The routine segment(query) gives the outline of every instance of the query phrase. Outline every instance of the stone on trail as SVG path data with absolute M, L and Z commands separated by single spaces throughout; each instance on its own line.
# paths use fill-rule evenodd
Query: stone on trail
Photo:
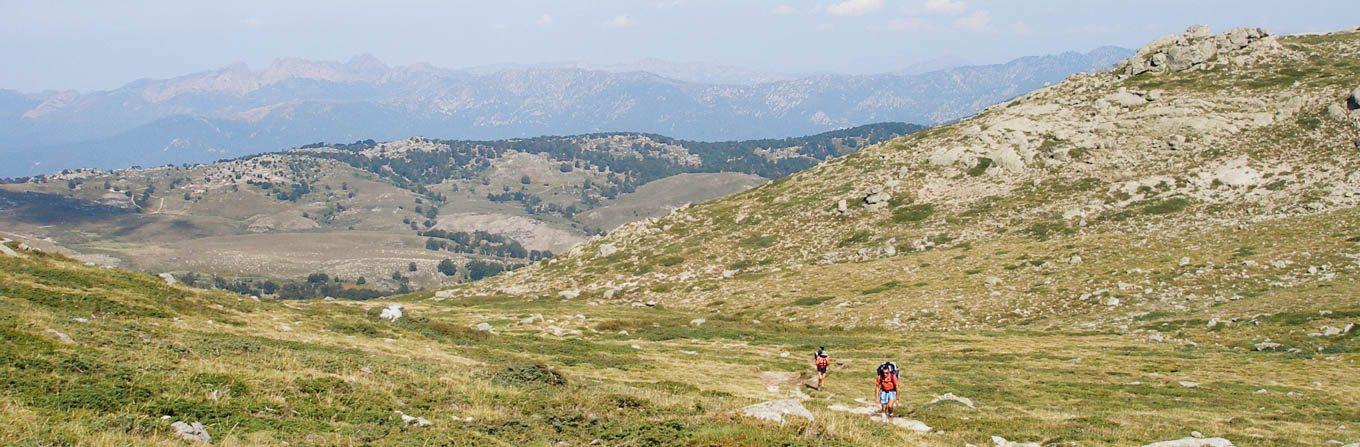
M 1234 445 L 1226 439 L 1222 438 L 1207 438 L 1187 437 L 1181 439 L 1157 442 L 1145 445 L 1142 447 L 1233 447 Z
M 171 425 L 177 435 L 181 438 L 187 441 L 194 442 L 211 443 L 211 437 L 204 426 L 200 422 L 187 423 L 180 421 L 176 421 Z
M 893 417 L 888 420 L 890 424 L 918 433 L 929 433 L 932 429 L 931 427 L 922 422 L 917 420 L 897 417 Z
M 976 408 L 974 402 L 968 398 L 957 396 L 952 393 L 946 393 L 936 397 L 930 402 L 931 406 L 937 403 L 950 401 L 957 402 L 971 408 Z
M 872 415 L 878 413 L 878 408 L 871 406 L 850 407 L 842 404 L 835 404 L 828 406 L 828 409 L 833 411 L 864 415 Z
M 785 416 L 803 418 L 810 422 L 814 421 L 814 417 L 812 413 L 804 407 L 798 399 L 778 399 L 748 406 L 742 409 L 741 413 L 746 416 L 762 420 L 781 423 L 787 422 Z
M 389 321 L 394 322 L 401 318 L 404 314 L 402 305 L 393 303 L 389 305 L 381 311 L 379 317 Z
M 992 440 L 994 444 L 994 447 L 1041 447 L 1040 443 L 1030 442 L 1023 443 L 1019 442 L 1009 441 L 1002 437 L 998 436 L 992 436 Z

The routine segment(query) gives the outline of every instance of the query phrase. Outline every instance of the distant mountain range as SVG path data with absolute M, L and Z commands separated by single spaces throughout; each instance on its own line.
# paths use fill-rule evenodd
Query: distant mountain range
M 960 67 L 914 74 L 822 75 L 764 81 L 747 73 L 656 63 L 638 63 L 683 78 L 713 81 L 745 80 L 753 83 L 711 83 L 679 80 L 644 71 L 628 71 L 618 67 L 540 66 L 466 70 L 443 69 L 425 64 L 391 67 L 371 56 L 358 56 L 344 63 L 283 59 L 259 71 L 240 64 L 169 79 L 143 79 L 111 91 L 26 93 L 0 90 L 0 155 L 11 162 L 0 165 L 0 177 L 38 174 L 79 167 L 113 168 L 134 165 L 204 162 L 321 141 L 385 140 L 417 135 L 471 139 L 489 139 L 614 131 L 659 133 L 693 140 L 730 140 L 804 135 L 873 122 L 937 123 L 955 119 L 1075 73 L 1108 67 L 1131 54 L 1126 48 L 1104 47 L 1089 52 L 1020 58 L 1003 64 Z

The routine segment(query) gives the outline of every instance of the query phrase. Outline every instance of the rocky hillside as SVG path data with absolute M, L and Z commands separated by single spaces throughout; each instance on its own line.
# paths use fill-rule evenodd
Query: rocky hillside
M 1110 71 L 1078 76 L 989 108 L 975 116 L 866 149 L 741 194 L 633 224 L 573 249 L 569 254 L 485 282 L 447 292 L 445 296 L 514 296 L 559 297 L 613 305 L 657 305 L 825 326 L 952 330 L 1014 326 L 1125 331 L 1164 342 L 1186 327 L 1226 328 L 1206 335 L 1211 340 L 1272 315 L 1295 315 L 1300 326 L 1279 340 L 1258 340 L 1265 348 L 1311 352 L 1342 348 L 1330 339 L 1306 334 L 1336 333 L 1360 312 L 1353 299 L 1360 259 L 1360 63 L 1360 32 L 1275 37 L 1260 29 L 1240 29 L 1217 35 L 1195 26 L 1182 35 L 1159 39 Z
M 739 192 L 837 156 L 920 129 L 915 125 L 884 123 L 795 138 L 722 142 L 695 142 L 648 134 L 621 133 L 484 141 L 438 140 L 417 137 L 381 143 L 367 140 L 349 144 L 312 144 L 291 150 L 208 164 L 115 170 L 72 170 L 0 185 L 0 227 L 12 237 L 64 247 L 69 255 L 95 263 L 177 274 L 188 283 L 266 295 L 370 297 L 382 291 L 401 291 L 479 278 L 542 259 L 621 224 L 664 214 L 676 207 Z M 317 280 L 296 285 L 277 283 L 311 277 Z
M 960 117 L 1080 71 L 1106 68 L 1130 52 L 1108 46 L 1088 52 L 1023 58 L 1003 64 L 954 68 L 919 74 L 826 75 L 738 85 L 680 81 L 644 71 L 621 71 L 617 68 L 518 67 L 484 70 L 452 70 L 423 65 L 391 67 L 368 55 L 342 63 L 285 59 L 255 71 L 241 64 L 169 79 L 145 79 L 111 91 L 23 93 L 0 90 L 0 154 L 11 163 L 0 166 L 0 178 L 79 168 L 105 168 L 205 162 L 320 141 L 389 140 L 414 135 L 455 135 L 476 140 L 618 131 L 658 133 L 689 139 L 723 140 L 811 134 L 870 122 L 897 121 L 929 124 Z

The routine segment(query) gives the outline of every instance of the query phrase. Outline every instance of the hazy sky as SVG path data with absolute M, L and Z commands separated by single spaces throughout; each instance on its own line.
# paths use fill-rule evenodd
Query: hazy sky
M 998 62 L 1019 56 L 1088 49 L 1108 44 L 1135 48 L 1157 36 L 1179 32 L 1192 23 L 1206 23 L 1218 31 L 1234 26 L 1263 26 L 1276 33 L 1327 31 L 1360 25 L 1356 0 L 1274 1 L 1232 0 L 1211 1 L 1055 0 L 1051 1 L 921 0 L 560 0 L 443 1 L 423 0 L 358 1 L 248 0 L 218 1 L 168 0 L 89 1 L 57 0 L 0 0 L 0 88 L 34 91 L 46 89 L 109 89 L 142 77 L 168 77 L 244 62 L 258 68 L 281 56 L 342 60 L 367 52 L 393 65 L 425 62 L 452 68 L 510 62 L 521 63 L 568 61 L 618 63 L 653 57 L 674 61 L 698 61 L 780 72 L 824 71 L 858 73 L 887 71 L 946 56 L 976 63 Z

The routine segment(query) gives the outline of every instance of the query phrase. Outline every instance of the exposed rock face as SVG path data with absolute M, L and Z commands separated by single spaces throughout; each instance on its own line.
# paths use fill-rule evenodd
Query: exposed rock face
M 1267 31 L 1260 28 L 1237 28 L 1216 36 L 1211 34 L 1207 26 L 1193 25 L 1181 36 L 1168 36 L 1159 39 L 1139 50 L 1137 54 L 1121 63 L 1119 69 L 1124 76 L 1134 76 L 1148 72 L 1162 73 L 1188 70 L 1202 66 L 1224 53 L 1234 52 L 1248 47 L 1270 36 Z
M 211 437 L 202 424 L 198 422 L 188 423 L 181 421 L 172 423 L 172 427 L 175 431 L 176 435 L 185 440 L 192 442 L 211 443 Z
M 814 421 L 814 417 L 811 412 L 804 407 L 798 399 L 779 399 L 765 402 L 749 406 L 742 409 L 741 413 L 746 416 L 773 422 L 782 423 L 786 422 L 786 416 L 802 418 L 810 422 Z

